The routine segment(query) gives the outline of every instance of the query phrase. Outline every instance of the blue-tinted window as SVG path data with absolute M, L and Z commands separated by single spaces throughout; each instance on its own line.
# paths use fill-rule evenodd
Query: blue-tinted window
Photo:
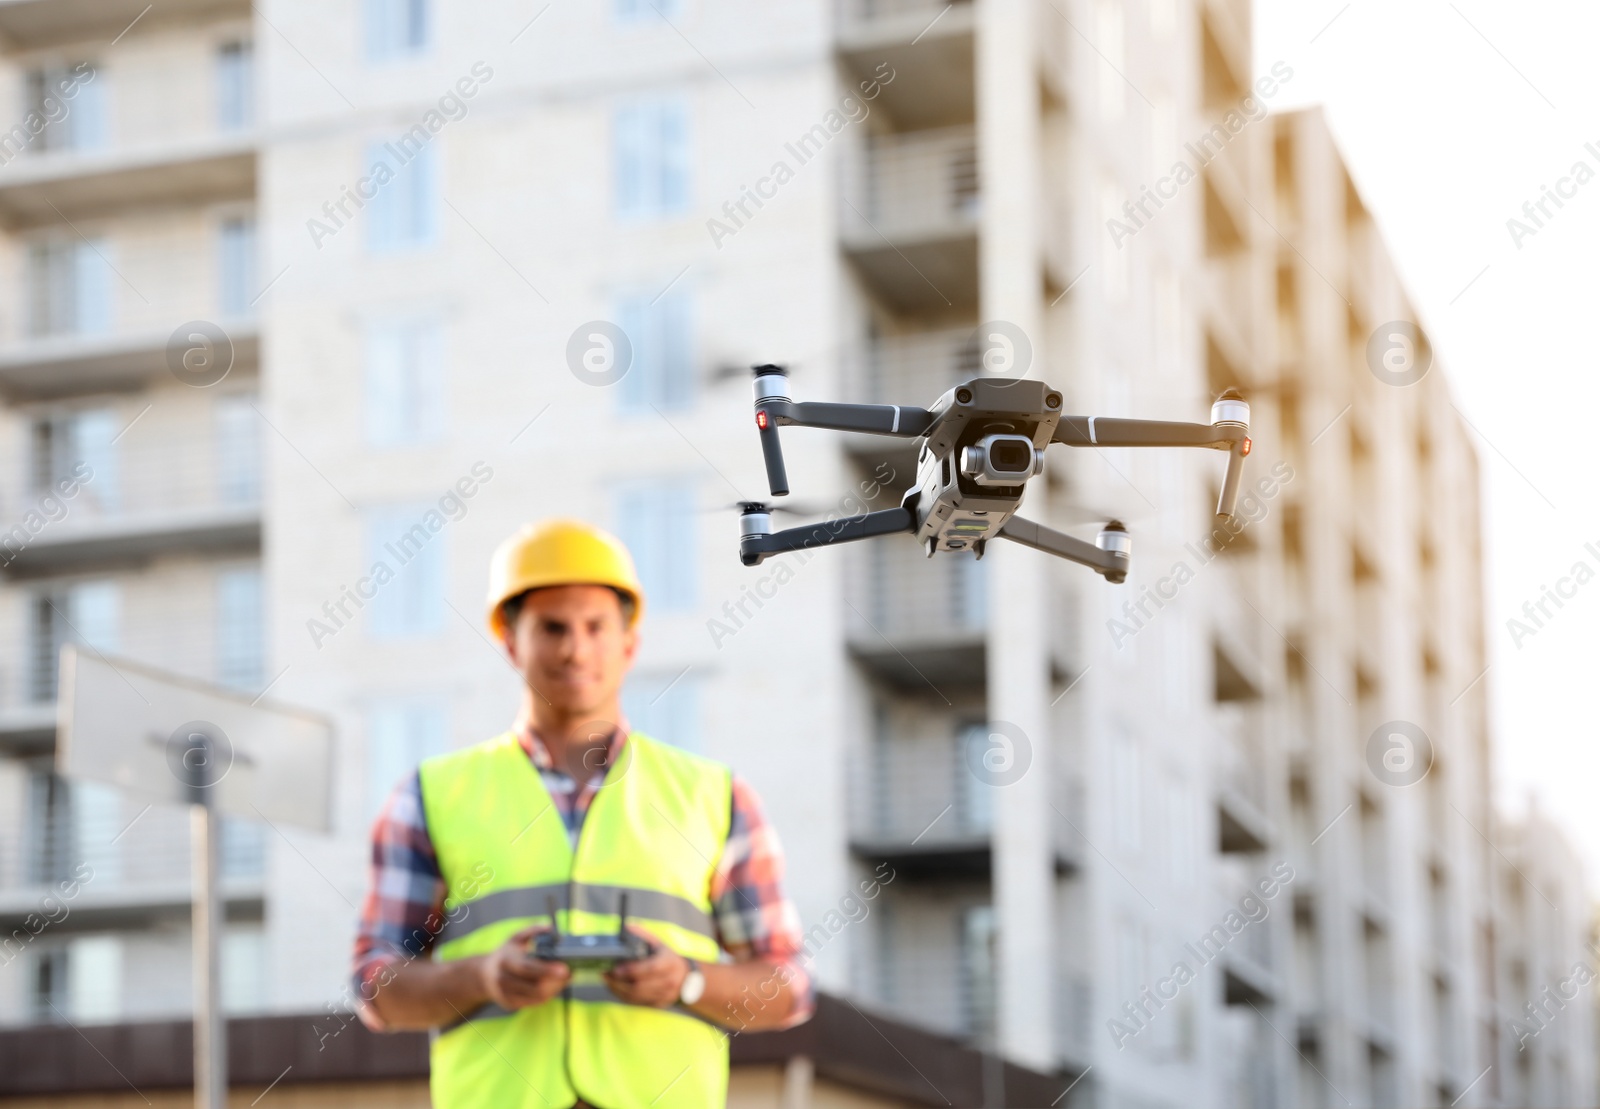
M 218 303 L 224 315 L 244 315 L 253 311 L 253 301 L 257 295 L 256 252 L 256 226 L 253 218 L 237 217 L 224 220 L 219 228 L 218 249 Z
M 397 782 L 414 772 L 422 759 L 444 752 L 449 747 L 449 714 L 447 698 L 430 695 L 409 695 L 385 698 L 371 706 L 366 715 L 367 771 L 366 807 L 368 819 L 374 818 Z
M 247 42 L 231 42 L 220 47 L 217 55 L 216 74 L 217 124 L 223 130 L 230 131 L 244 129 L 254 122 L 253 46 Z
M 443 432 L 444 346 L 442 327 L 435 318 L 408 316 L 373 320 L 366 327 L 364 347 L 364 421 L 368 442 L 383 447 L 427 442 Z
M 627 335 L 632 347 L 632 364 L 619 384 L 621 402 L 624 408 L 636 410 L 683 408 L 693 403 L 695 391 L 695 354 L 693 338 L 693 300 L 689 289 L 674 288 L 664 293 L 623 297 L 617 303 L 617 323 Z
M 698 563 L 695 529 L 698 518 L 693 484 L 684 481 L 656 481 L 631 484 L 620 490 L 617 499 L 617 534 L 632 554 L 646 595 L 647 611 L 669 612 L 686 610 L 694 604 L 697 593 Z
M 370 637 L 377 639 L 401 639 L 436 635 L 443 629 L 445 608 L 446 522 L 432 503 L 373 510 L 368 514 L 363 584 L 352 587 L 373 594 L 364 599 Z M 388 573 L 374 574 L 373 570 L 380 562 Z
M 689 206 L 689 134 L 687 106 L 677 97 L 656 97 L 629 102 L 617 108 L 614 120 L 614 201 L 618 217 L 630 220 L 657 219 L 685 212 Z
M 434 241 L 438 222 L 438 184 L 435 147 L 425 129 L 413 129 L 392 142 L 376 144 L 369 148 L 365 169 L 374 182 L 375 192 L 366 205 L 368 220 L 368 245 L 374 252 L 389 252 L 426 247 Z
M 265 680 L 263 670 L 264 632 L 262 608 L 262 583 L 259 568 L 250 567 L 221 571 L 217 577 L 216 611 L 217 617 L 216 641 L 217 645 L 216 675 L 219 683 L 252 692 L 258 692 Z
M 430 34 L 430 14 L 428 0 L 364 0 L 365 35 L 367 55 L 370 60 L 381 61 L 407 57 L 421 53 L 428 45 Z

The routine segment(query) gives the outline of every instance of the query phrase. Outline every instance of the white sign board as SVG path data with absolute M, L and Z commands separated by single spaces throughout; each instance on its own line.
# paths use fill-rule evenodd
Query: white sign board
M 204 788 L 219 812 L 227 816 L 286 823 L 317 831 L 331 831 L 331 777 L 333 732 L 330 720 L 312 713 L 261 703 L 229 690 L 69 645 L 62 650 L 58 699 L 57 766 L 62 776 L 103 782 L 155 802 L 190 803 L 196 799 L 195 788 Z

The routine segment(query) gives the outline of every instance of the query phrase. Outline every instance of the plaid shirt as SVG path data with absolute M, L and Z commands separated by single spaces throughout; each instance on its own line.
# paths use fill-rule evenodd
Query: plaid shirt
M 412 960 L 428 953 L 443 922 L 446 887 L 426 824 L 417 773 L 397 784 L 371 831 L 371 882 L 362 912 L 354 950 L 354 987 L 357 998 L 373 996 L 372 978 L 386 965 Z M 731 826 L 709 890 L 714 927 L 719 945 L 737 959 L 758 958 L 788 965 L 795 1008 L 784 1027 L 804 1022 L 814 1010 L 814 994 L 801 960 L 803 936 L 798 913 L 781 889 L 784 861 L 781 845 L 752 788 L 736 776 L 732 778 Z M 528 728 L 520 738 L 566 827 L 570 841 L 575 847 L 589 806 L 626 740 L 626 730 L 618 727 L 608 743 L 605 760 L 593 776 L 581 784 L 555 765 L 543 742 Z M 381 1032 L 385 1024 L 369 1004 L 358 1007 L 364 1023 Z

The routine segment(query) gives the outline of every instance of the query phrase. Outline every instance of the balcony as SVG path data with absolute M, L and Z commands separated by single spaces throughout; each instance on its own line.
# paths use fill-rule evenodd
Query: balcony
M 991 742 L 983 724 L 970 724 L 947 736 L 883 739 L 855 753 L 850 772 L 849 835 L 853 852 L 870 861 L 888 861 L 898 872 L 912 879 L 966 878 L 987 879 L 991 872 L 991 846 L 997 805 L 1004 804 L 1004 787 L 989 784 L 976 770 Z M 1064 778 L 1053 805 L 1073 818 L 1071 823 L 1052 817 L 1052 833 L 1057 872 L 1069 872 L 1080 866 L 1082 789 Z
M 31 49 L 97 40 L 111 41 L 123 32 L 148 6 L 146 0 L 0 0 L 0 35 L 4 36 L 9 50 Z M 247 17 L 251 7 L 246 0 L 162 0 L 163 18 L 178 22 L 192 22 L 203 17 Z
M 173 335 L 168 331 L 90 335 L 56 335 L 7 344 L 0 352 L 0 391 L 10 401 L 42 400 L 137 388 L 153 380 L 161 380 L 171 373 L 168 349 Z M 218 321 L 231 346 L 232 360 L 229 381 L 255 375 L 259 364 L 258 325 L 252 318 Z
M 867 670 L 894 687 L 926 695 L 930 687 L 941 692 L 961 688 L 981 688 L 985 683 L 987 612 L 983 565 L 970 557 L 942 554 L 930 560 L 910 537 L 892 537 L 850 549 L 846 589 L 846 636 L 851 653 Z
M 68 931 L 139 926 L 188 907 L 192 893 L 188 812 L 173 806 L 151 806 L 122 797 L 110 787 L 67 782 L 38 771 L 30 773 L 27 818 L 6 819 L 0 839 L 0 934 L 9 935 L 29 914 L 66 913 L 52 925 Z M 228 822 L 223 826 L 222 871 L 225 899 L 236 904 L 261 903 L 265 856 L 265 827 L 248 822 Z
M 974 339 L 973 329 L 957 328 L 884 337 L 861 348 L 846 360 L 845 385 L 849 401 L 855 403 L 930 406 L 939 395 L 960 383 L 982 374 L 979 348 Z
M 972 122 L 975 116 L 973 35 L 974 5 L 969 2 L 948 3 L 944 0 L 842 0 L 837 10 L 837 39 L 840 58 L 856 83 L 878 81 L 889 72 L 893 77 L 870 108 L 883 107 L 899 126 L 914 129 Z
M 212 203 L 253 197 L 256 186 L 256 137 L 252 134 L 218 133 L 178 139 L 148 146 L 87 151 L 68 150 L 19 156 L 0 168 L 0 223 L 11 229 L 54 224 L 156 205 Z
M 1220 848 L 1223 852 L 1248 854 L 1266 850 L 1272 839 L 1266 805 L 1267 768 L 1265 764 L 1265 750 L 1256 713 L 1244 705 L 1220 704 L 1214 707 L 1218 724 L 1218 767 L 1217 778 Z
M 1276 902 L 1263 901 L 1242 873 L 1228 874 L 1216 899 L 1213 918 L 1221 921 L 1230 913 L 1238 913 L 1240 904 L 1251 897 L 1267 907 L 1268 915 L 1262 920 L 1250 922 L 1225 949 L 1225 996 L 1228 1004 L 1270 1004 L 1280 989 L 1273 954 L 1272 933 L 1275 916 L 1291 906 Z
M 208 434 L 168 434 L 138 418 L 115 438 L 101 435 L 96 443 L 72 446 L 41 475 L 37 464 L 12 466 L 0 481 L 0 501 L 6 512 L 0 519 L 0 574 L 15 579 L 74 572 L 115 561 L 121 565 L 171 551 L 252 552 L 260 549 L 260 454 L 254 414 L 237 402 Z M 50 497 L 47 492 L 72 473 L 76 466 L 90 474 L 70 497 Z
M 903 888 L 897 883 L 881 901 L 877 926 L 881 932 L 869 978 L 878 986 L 877 1004 L 904 1020 L 955 1037 L 982 1042 L 993 1040 L 996 1008 L 994 962 L 995 914 L 985 895 L 975 890 L 939 890 Z
M 976 308 L 979 201 L 976 140 L 972 126 L 961 126 L 869 137 L 845 157 L 840 210 L 842 245 L 864 280 L 887 306 L 899 313 L 914 314 Z
M 917 877 L 949 876 L 984 877 L 989 873 L 995 789 L 969 771 L 964 755 L 968 744 L 984 742 L 981 727 L 973 737 L 966 733 L 934 739 L 892 739 L 875 742 L 859 753 L 850 776 L 850 839 L 853 849 L 864 858 L 890 860 L 897 872 L 908 869 Z
M 54 749 L 58 664 L 61 647 L 68 643 L 83 644 L 175 673 L 231 687 L 254 696 L 267 683 L 260 570 L 255 561 L 225 562 L 214 567 L 193 560 L 173 560 L 134 572 L 34 581 L 0 591 L 0 756 L 25 757 L 49 754 Z M 7 813 L 0 811 L 1 837 Z

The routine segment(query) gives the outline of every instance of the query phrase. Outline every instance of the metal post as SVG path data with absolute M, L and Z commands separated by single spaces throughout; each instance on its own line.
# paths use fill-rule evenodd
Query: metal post
M 198 734 L 190 738 L 191 743 L 203 739 L 203 751 L 191 749 L 185 760 L 191 772 L 192 909 L 194 1004 L 193 1027 L 195 1109 L 226 1109 L 228 1085 L 226 1021 L 221 1002 L 220 953 L 224 920 L 220 881 L 220 819 L 216 811 L 211 779 L 213 750 L 211 740 Z

